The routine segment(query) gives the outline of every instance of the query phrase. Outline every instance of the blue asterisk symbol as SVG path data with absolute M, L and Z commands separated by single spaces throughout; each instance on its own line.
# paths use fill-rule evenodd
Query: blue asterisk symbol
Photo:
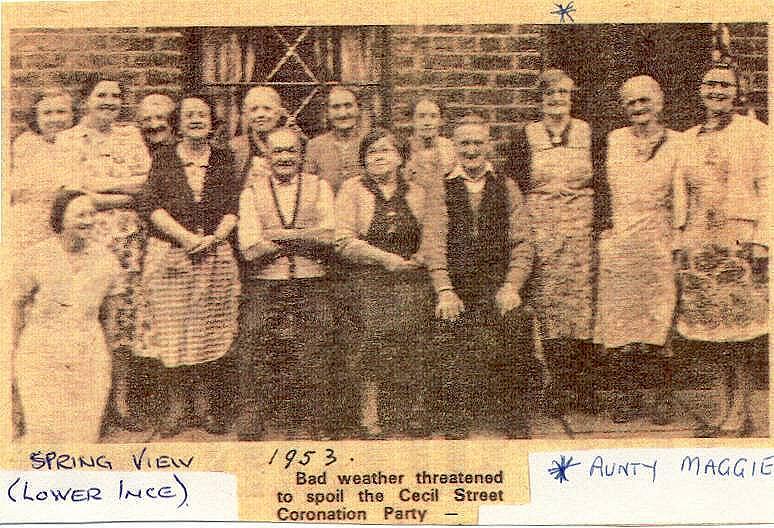
M 579 462 L 573 462 L 572 455 L 568 458 L 561 454 L 560 461 L 553 460 L 553 467 L 549 468 L 548 471 L 553 478 L 561 483 L 569 480 L 566 474 L 567 469 L 582 464 Z
M 574 2 L 570 1 L 566 7 L 561 4 L 554 4 L 558 9 L 550 13 L 560 16 L 560 23 L 565 23 L 565 16 L 571 21 L 569 22 L 574 22 L 574 20 L 570 14 L 571 12 L 575 12 L 576 10 L 574 7 Z

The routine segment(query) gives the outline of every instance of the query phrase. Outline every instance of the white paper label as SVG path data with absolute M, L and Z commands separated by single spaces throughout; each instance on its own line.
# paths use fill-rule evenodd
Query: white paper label
M 696 449 L 631 449 L 549 452 L 529 454 L 529 467 L 531 503 L 523 506 L 487 506 L 480 509 L 479 524 L 690 524 L 761 523 L 774 521 L 774 449 Z
M 238 501 L 235 475 L 215 472 L 100 472 L 78 471 L 1 471 L 0 478 L 2 489 L 0 516 L 3 522 L 74 522 L 176 520 L 231 521 L 238 519 Z

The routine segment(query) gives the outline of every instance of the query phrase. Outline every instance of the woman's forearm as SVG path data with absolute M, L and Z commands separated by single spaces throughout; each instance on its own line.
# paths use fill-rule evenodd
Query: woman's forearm
M 100 193 L 92 195 L 92 200 L 96 208 L 100 210 L 104 210 L 118 208 L 122 208 L 130 206 L 133 201 L 133 197 L 127 194 L 117 194 Z
M 198 235 L 187 230 L 166 211 L 163 209 L 156 209 L 150 214 L 150 219 L 154 226 L 168 236 L 175 240 L 181 246 L 185 248 L 194 247 L 199 237 Z
M 225 240 L 231 233 L 236 226 L 238 219 L 236 215 L 230 214 L 226 214 L 220 222 L 213 234 L 219 240 Z
M 120 178 L 102 177 L 92 177 L 87 179 L 86 186 L 88 190 L 97 193 L 127 194 L 132 195 L 139 193 L 147 179 L 145 175 L 129 176 Z
M 400 257 L 396 255 L 376 247 L 361 239 L 353 237 L 341 237 L 336 244 L 336 250 L 342 257 L 354 263 L 370 265 L 377 265 L 385 268 L 389 267 L 391 262 Z
M 279 229 L 265 230 L 264 233 L 265 238 L 275 241 L 282 241 L 297 240 L 324 245 L 328 245 L 334 243 L 334 229 L 322 226 L 298 229 Z

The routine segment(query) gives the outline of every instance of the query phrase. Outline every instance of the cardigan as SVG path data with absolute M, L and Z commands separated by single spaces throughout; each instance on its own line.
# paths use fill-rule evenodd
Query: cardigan
M 393 254 L 373 246 L 364 240 L 369 230 L 374 215 L 376 199 L 373 193 L 366 188 L 361 177 L 344 181 L 336 198 L 336 227 L 335 236 L 337 252 L 343 257 L 357 264 L 376 265 L 381 265 L 389 259 L 394 258 Z M 405 198 L 411 212 L 421 226 L 425 215 L 425 194 L 423 188 L 412 182 L 406 182 L 408 189 Z
M 238 213 L 239 181 L 234 171 L 233 158 L 229 151 L 212 147 L 205 175 L 201 199 L 198 203 L 194 198 L 194 194 L 188 183 L 183 163 L 177 153 L 174 145 L 160 147 L 156 150 L 148 180 L 138 200 L 140 212 L 149 219 L 154 210 L 162 209 L 186 229 L 192 232 L 200 231 L 206 235 L 212 235 L 225 215 Z M 175 240 L 153 226 L 151 221 L 151 233 L 154 237 L 177 244 Z

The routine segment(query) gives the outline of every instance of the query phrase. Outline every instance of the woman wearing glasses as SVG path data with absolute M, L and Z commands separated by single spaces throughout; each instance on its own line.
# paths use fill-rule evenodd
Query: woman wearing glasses
M 682 288 L 678 316 L 677 330 L 682 336 L 701 343 L 702 350 L 712 353 L 722 365 L 722 376 L 719 421 L 697 431 L 701 435 L 731 435 L 748 436 L 754 434 L 750 400 L 753 382 L 752 360 L 756 350 L 765 346 L 768 307 L 767 172 L 766 143 L 767 127 L 753 117 L 735 113 L 734 109 L 739 93 L 738 75 L 730 65 L 720 64 L 714 66 L 704 75 L 699 93 L 706 110 L 706 121 L 686 131 L 688 158 L 685 163 L 684 172 L 687 206 L 677 210 L 684 223 L 680 276 Z
M 336 200 L 336 243 L 339 254 L 353 264 L 351 283 L 359 316 L 359 356 L 351 359 L 361 378 L 361 423 L 368 438 L 388 434 L 407 434 L 413 436 L 426 436 L 430 431 L 424 406 L 427 364 L 425 336 L 429 334 L 432 315 L 432 292 L 428 274 L 417 258 L 422 242 L 425 201 L 424 191 L 419 185 L 403 180 L 402 171 L 405 160 L 405 149 L 389 130 L 376 129 L 365 136 L 361 142 L 359 157 L 365 176 L 344 181 Z

